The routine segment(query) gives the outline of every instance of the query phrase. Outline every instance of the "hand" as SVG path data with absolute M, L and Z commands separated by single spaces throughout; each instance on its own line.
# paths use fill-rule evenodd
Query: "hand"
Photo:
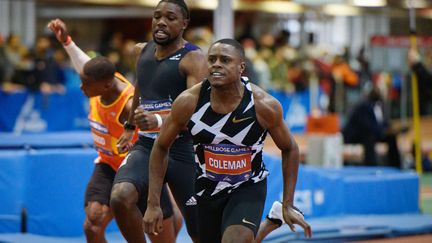
M 60 19 L 56 19 L 50 21 L 47 26 L 51 31 L 53 31 L 56 36 L 57 40 L 62 43 L 66 43 L 68 38 L 68 33 L 66 28 L 66 24 L 61 20 Z
M 143 131 L 152 129 L 156 128 L 158 124 L 156 116 L 152 113 L 143 109 L 142 107 L 138 107 L 135 111 L 134 118 L 135 124 Z
M 145 214 L 143 218 L 143 228 L 145 233 L 153 235 L 157 235 L 163 231 L 163 214 L 161 209 L 160 206 L 154 206 L 148 205 Z
M 134 136 L 134 130 L 124 130 L 117 143 L 116 146 L 118 149 L 119 153 L 124 153 L 130 151 L 133 145 L 132 140 Z
M 305 237 L 309 238 L 312 236 L 312 232 L 311 227 L 305 220 L 303 215 L 289 204 L 284 204 L 283 207 L 283 216 L 285 221 L 293 232 L 295 232 L 295 228 L 294 224 L 298 224 L 299 225 L 304 229 L 304 233 Z

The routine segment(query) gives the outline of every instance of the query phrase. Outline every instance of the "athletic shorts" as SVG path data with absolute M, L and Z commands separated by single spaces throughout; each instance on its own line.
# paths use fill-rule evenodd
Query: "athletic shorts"
M 253 184 L 244 185 L 237 188 L 232 192 L 215 198 L 197 198 L 198 204 L 199 220 L 200 230 L 199 234 L 200 242 L 213 243 L 221 243 L 223 234 L 228 227 L 232 225 L 242 225 L 252 230 L 255 237 L 259 228 L 262 216 L 267 190 L 266 186 L 267 182 L 264 179 L 263 181 Z
M 178 206 L 185 220 L 188 232 L 190 236 L 194 237 L 198 235 L 197 224 L 197 211 L 196 202 L 194 198 L 194 185 L 196 174 L 193 147 L 190 137 L 179 137 L 173 144 L 170 150 L 169 155 L 168 165 L 165 178 L 165 182 L 168 184 Z M 149 173 L 149 159 L 154 140 L 143 136 L 140 136 L 130 153 L 126 156 L 125 160 L 120 167 L 115 178 L 114 184 L 122 182 L 129 182 L 134 184 L 143 200 L 139 203 L 146 204 L 142 211 L 145 212 L 147 201 Z M 172 215 L 172 206 L 167 209 L 170 204 L 169 196 L 163 188 L 161 196 L 161 206 L 164 213 L 164 219 Z
M 84 207 L 86 207 L 89 202 L 98 202 L 104 205 L 108 205 L 109 207 L 110 201 L 110 196 L 113 183 L 116 172 L 109 165 L 105 163 L 97 163 L 94 167 L 93 173 L 87 186 L 85 193 Z

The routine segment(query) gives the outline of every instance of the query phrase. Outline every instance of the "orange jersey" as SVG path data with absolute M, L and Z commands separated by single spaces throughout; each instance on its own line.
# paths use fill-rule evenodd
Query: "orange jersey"
M 90 98 L 90 111 L 88 117 L 95 146 L 99 156 L 95 161 L 96 163 L 100 162 L 109 164 L 116 172 L 126 154 L 119 154 L 116 144 L 123 132 L 123 124 L 120 123 L 119 119 L 122 112 L 128 101 L 134 95 L 134 87 L 127 79 L 120 74 L 116 72 L 115 77 L 126 83 L 126 87 L 115 101 L 109 105 L 102 104 L 100 100 L 100 96 Z M 138 136 L 136 132 L 132 142 L 135 142 Z

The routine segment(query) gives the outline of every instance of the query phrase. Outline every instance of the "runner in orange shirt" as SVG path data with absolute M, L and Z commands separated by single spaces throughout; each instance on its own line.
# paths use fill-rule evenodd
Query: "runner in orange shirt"
M 113 218 L 109 205 L 111 190 L 116 173 L 127 152 L 138 137 L 137 130 L 133 127 L 124 127 L 124 123 L 127 119 L 131 111 L 134 89 L 133 85 L 120 74 L 116 72 L 115 66 L 105 57 L 97 57 L 90 59 L 71 39 L 67 32 L 65 23 L 58 18 L 49 22 L 48 27 L 55 33 L 57 40 L 61 43 L 68 54 L 76 71 L 80 74 L 81 82 L 81 89 L 85 95 L 89 97 L 90 109 L 88 117 L 94 142 L 95 147 L 98 152 L 98 156 L 95 160 L 95 165 L 94 170 L 86 189 L 85 196 L 85 210 L 86 216 L 84 224 L 84 229 L 87 242 L 106 242 L 104 231 L 108 224 Z M 122 147 L 117 147 L 117 143 L 125 129 L 131 129 L 136 131 L 131 142 L 126 144 Z M 164 242 L 164 236 L 176 233 L 167 232 L 158 236 L 151 236 L 152 241 Z M 171 204 L 168 199 L 167 205 L 167 209 L 172 210 Z M 168 236 L 172 239 L 172 235 Z

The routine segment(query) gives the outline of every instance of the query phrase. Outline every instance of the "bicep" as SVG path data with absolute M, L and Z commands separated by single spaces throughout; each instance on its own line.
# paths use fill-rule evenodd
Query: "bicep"
M 179 122 L 172 118 L 172 114 L 169 114 L 166 118 L 161 128 L 161 130 L 158 137 L 158 145 L 166 149 L 169 148 L 174 141 L 177 136 L 180 132 L 182 127 Z
M 258 114 L 260 124 L 266 129 L 279 149 L 284 150 L 292 148 L 294 141 L 290 132 L 283 118 L 282 106 L 275 98 L 267 94 L 261 93 L 264 94 L 261 98 L 257 97 L 259 101 L 256 104 L 256 110 Z
M 281 150 L 291 149 L 294 145 L 295 147 L 295 142 L 288 128 L 282 120 L 279 124 L 272 127 L 268 129 L 268 131 L 274 142 L 277 147 Z
M 194 105 L 196 102 L 187 95 L 180 95 L 173 103 L 171 111 L 166 118 L 160 130 L 158 141 L 160 146 L 166 148 L 170 147 L 173 142 L 176 138 L 179 133 L 184 130 L 188 123 L 193 113 L 194 109 Z

